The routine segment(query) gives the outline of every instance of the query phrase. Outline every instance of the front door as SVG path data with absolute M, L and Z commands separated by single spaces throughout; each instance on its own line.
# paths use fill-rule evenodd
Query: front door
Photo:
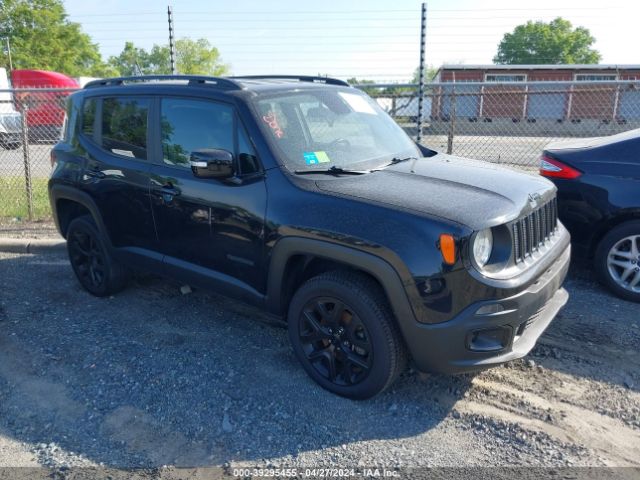
M 232 105 L 201 99 L 175 97 L 159 99 L 159 118 L 156 126 L 162 145 L 151 168 L 151 190 L 152 208 L 158 236 L 160 251 L 165 255 L 165 266 L 173 274 L 191 272 L 200 284 L 210 280 L 214 289 L 227 283 L 258 292 L 264 291 L 261 257 L 263 250 L 263 227 L 266 208 L 266 187 L 253 149 Z M 192 151 L 202 149 L 224 149 L 244 160 L 235 166 L 236 174 L 232 179 L 205 179 L 194 177 L 188 160 Z

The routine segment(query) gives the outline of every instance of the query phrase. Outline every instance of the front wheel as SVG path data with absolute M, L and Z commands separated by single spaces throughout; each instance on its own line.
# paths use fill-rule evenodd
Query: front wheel
M 91 294 L 101 297 L 116 293 L 125 287 L 129 277 L 129 271 L 123 266 L 111 258 L 100 233 L 90 215 L 85 215 L 72 220 L 67 231 L 67 250 L 72 267 L 81 285 Z
M 595 269 L 599 280 L 614 293 L 620 297 L 631 301 L 640 302 L 640 221 L 630 221 L 617 226 L 607 233 L 599 243 L 595 255 Z
M 334 271 L 322 274 L 305 282 L 294 295 L 289 308 L 288 319 L 288 331 L 295 354 L 308 374 L 322 387 L 341 396 L 356 399 L 367 399 L 383 391 L 391 385 L 406 366 L 406 350 L 398 328 L 383 291 L 377 283 L 365 275 L 344 271 Z

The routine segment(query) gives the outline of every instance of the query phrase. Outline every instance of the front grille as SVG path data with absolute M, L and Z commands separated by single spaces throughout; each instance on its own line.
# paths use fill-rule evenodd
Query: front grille
M 557 200 L 554 196 L 554 198 L 529 214 L 512 223 L 512 232 L 514 256 L 516 263 L 523 262 L 526 257 L 530 256 L 542 246 L 554 235 L 557 230 Z

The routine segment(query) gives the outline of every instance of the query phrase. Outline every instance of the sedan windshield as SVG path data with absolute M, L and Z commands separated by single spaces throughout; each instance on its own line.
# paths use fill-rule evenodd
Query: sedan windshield
M 292 92 L 266 97 L 261 95 L 255 102 L 259 117 L 259 123 L 286 167 L 293 172 L 328 169 L 335 166 L 344 169 L 370 169 L 386 165 L 394 159 L 421 156 L 417 147 L 407 135 L 370 97 L 355 89 L 316 88 L 303 91 Z

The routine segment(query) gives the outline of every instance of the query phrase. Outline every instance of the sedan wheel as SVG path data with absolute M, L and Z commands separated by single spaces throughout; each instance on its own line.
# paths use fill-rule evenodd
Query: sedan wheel
M 640 221 L 629 221 L 616 226 L 605 235 L 599 243 L 595 252 L 595 269 L 599 280 L 613 292 L 619 296 L 628 300 L 640 302 Z
M 609 273 L 616 283 L 621 287 L 640 294 L 640 235 L 633 235 L 624 238 L 619 241 L 610 249 L 607 262 Z

